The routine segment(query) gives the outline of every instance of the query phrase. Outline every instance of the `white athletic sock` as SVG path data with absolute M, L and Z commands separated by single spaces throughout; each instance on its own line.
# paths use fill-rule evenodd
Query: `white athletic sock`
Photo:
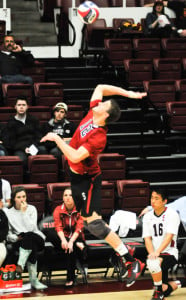
M 116 248 L 115 247 L 115 251 L 119 253 L 120 256 L 122 256 L 128 253 L 128 250 L 126 246 L 122 243 Z

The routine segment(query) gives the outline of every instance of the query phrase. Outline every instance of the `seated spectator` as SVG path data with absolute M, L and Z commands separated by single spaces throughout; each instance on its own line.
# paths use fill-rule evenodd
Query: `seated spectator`
M 175 1 L 173 0 L 169 1 L 163 1 L 164 6 L 170 8 L 168 9 L 172 9 L 175 12 L 176 16 L 176 20 L 175 24 L 177 28 L 177 33 L 178 31 L 179 36 L 184 37 L 186 36 L 186 17 L 185 13 L 186 9 L 186 1 L 182 0 L 178 1 L 178 0 Z M 149 4 L 144 5 L 144 6 L 149 7 L 153 6 L 154 4 L 154 2 Z
M 28 76 L 23 75 L 22 72 L 22 68 L 25 67 L 33 66 L 34 64 L 34 58 L 30 51 L 25 51 L 20 45 L 16 44 L 16 43 L 13 36 L 11 35 L 6 35 L 4 38 L 2 46 L 0 52 L 0 75 L 2 76 L 0 82 L 3 83 L 27 83 L 32 84 L 33 82 L 32 78 Z
M 84 236 L 83 231 L 83 219 L 76 209 L 72 196 L 72 192 L 70 188 L 65 188 L 63 195 L 63 203 L 55 208 L 53 215 L 55 228 L 57 232 L 57 239 L 55 245 L 56 248 L 61 249 L 65 252 L 67 267 L 67 280 L 65 286 L 67 287 L 71 287 L 75 284 L 75 279 L 76 259 L 78 258 L 81 263 L 86 257 L 86 248 Z
M 76 127 L 74 123 L 67 120 L 66 115 L 67 117 L 68 107 L 65 103 L 61 102 L 56 104 L 53 108 L 52 113 L 52 118 L 46 123 L 44 123 L 42 127 L 42 131 L 43 135 L 45 135 L 49 132 L 53 132 L 57 134 L 62 138 L 64 138 L 67 140 L 71 138 L 75 131 Z M 60 149 L 56 146 L 56 143 L 49 141 L 48 141 L 44 143 L 44 144 L 47 149 L 48 153 L 54 155 L 58 160 L 60 163 L 62 153 Z
M 151 36 L 154 37 L 162 38 L 163 37 L 169 37 L 173 34 L 176 29 L 171 21 L 169 17 L 164 11 L 164 6 L 163 1 L 162 1 L 158 0 L 160 1 L 155 1 L 153 6 L 153 10 L 152 12 L 147 14 L 145 22 L 146 22 L 146 28 L 147 32 L 146 33 Z
M 0 267 L 1 267 L 6 257 L 7 252 L 5 244 L 5 242 L 8 232 L 8 220 L 6 215 L 2 209 L 4 205 L 2 199 L 0 199 Z
M 4 144 L 10 155 L 19 156 L 23 163 L 25 170 L 27 166 L 27 159 L 28 155 L 39 154 L 48 154 L 44 145 L 40 144 L 41 132 L 38 119 L 33 116 L 27 112 L 28 108 L 27 98 L 21 96 L 16 99 L 15 111 L 16 109 L 16 115 L 11 117 L 7 124 L 4 128 L 2 134 Z M 35 147 L 35 152 L 33 153 L 29 146 Z
M 9 182 L 10 181 L 8 181 L 4 179 L 0 178 L 0 196 L 1 206 L 3 207 L 0 207 L 1 208 L 5 207 L 9 207 L 10 206 L 11 192 L 11 186 Z
M 9 226 L 9 230 L 7 238 L 7 241 L 12 244 L 14 253 L 17 249 L 19 252 L 19 256 L 16 269 L 17 272 L 22 273 L 27 262 L 27 267 L 31 284 L 32 287 L 38 290 L 47 288 L 47 286 L 43 284 L 38 280 L 37 275 L 37 255 L 38 251 L 42 251 L 44 248 L 45 235 L 38 229 L 37 224 L 37 211 L 35 206 L 27 204 L 27 196 L 24 187 L 18 186 L 13 190 L 11 198 L 11 208 L 5 210 L 8 218 Z
M 6 148 L 4 146 L 2 139 L 1 132 L 3 127 L 0 123 L 0 156 L 6 156 L 8 154 Z

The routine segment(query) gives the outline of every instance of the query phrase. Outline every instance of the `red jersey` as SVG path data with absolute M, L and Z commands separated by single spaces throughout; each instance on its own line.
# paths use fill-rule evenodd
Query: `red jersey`
M 96 106 L 102 100 L 94 100 L 90 102 L 90 109 L 87 115 L 83 119 L 80 123 L 73 136 L 70 142 L 70 146 L 75 149 L 77 149 L 81 146 L 87 149 L 90 155 L 84 160 L 78 163 L 74 163 L 69 160 L 68 161 L 69 166 L 76 172 L 82 175 L 85 173 L 92 174 L 101 173 L 100 167 L 98 163 L 97 157 L 99 153 L 103 151 L 106 145 L 107 139 L 107 127 L 100 127 L 93 124 L 93 113 L 92 108 Z
M 67 211 L 65 206 L 64 203 L 63 204 L 56 207 L 53 213 L 54 221 L 54 225 L 57 232 L 62 231 L 63 231 L 64 235 L 69 238 L 73 235 L 74 232 L 77 232 L 82 239 L 84 239 L 84 235 L 82 230 L 84 225 L 83 224 L 83 219 L 79 212 L 78 213 L 76 209 L 75 206 L 70 214 L 68 211 Z

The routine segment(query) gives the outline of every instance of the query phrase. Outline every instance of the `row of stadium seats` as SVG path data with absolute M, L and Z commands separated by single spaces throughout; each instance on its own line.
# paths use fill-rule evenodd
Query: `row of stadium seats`
M 102 181 L 102 188 L 101 192 L 102 196 L 102 200 L 101 204 L 102 210 L 102 214 L 103 218 L 107 220 L 112 214 L 116 208 L 126 210 L 132 211 L 138 214 L 142 211 L 141 210 L 149 204 L 150 191 L 148 182 L 144 182 L 141 180 L 117 180 L 116 183 L 117 197 L 115 194 L 115 183 L 107 181 Z M 70 182 L 65 182 L 61 183 L 57 182 L 47 183 L 46 188 L 42 185 L 34 183 L 26 184 L 22 184 L 25 188 L 27 192 L 28 203 L 36 206 L 38 213 L 38 220 L 40 220 L 47 214 L 51 214 L 56 207 L 62 203 L 62 196 L 64 189 L 70 186 Z M 12 185 L 12 188 L 16 186 L 18 185 Z
M 28 156 L 28 163 L 29 183 L 37 183 L 45 186 L 49 182 L 58 182 L 58 166 L 57 159 L 52 155 L 36 155 L 34 156 Z M 99 155 L 99 161 L 103 174 L 102 179 L 108 181 L 115 182 L 116 180 L 125 179 L 126 175 L 126 167 L 125 156 L 114 153 L 111 154 L 105 153 Z M 23 183 L 23 167 L 22 162 L 19 157 L 13 156 L 0 156 L 0 160 L 1 176 L 11 182 L 11 184 L 16 184 Z M 64 156 L 62 156 L 62 171 L 64 172 L 63 177 L 63 181 L 69 181 L 69 175 L 67 162 Z
M 149 59 L 145 58 L 143 59 L 124 59 L 123 64 L 125 75 L 126 84 L 131 87 L 143 87 L 143 81 L 148 81 L 154 79 L 170 79 L 174 80 L 179 79 L 185 79 L 186 63 L 186 58 L 159 58 Z M 117 70 L 118 65 L 114 66 Z
M 30 105 L 36 104 L 34 105 L 47 106 L 52 106 L 59 102 L 63 100 L 63 85 L 62 83 L 50 82 L 35 82 L 33 85 L 20 83 L 3 83 L 2 86 L 3 100 L 3 104 L 7 106 L 14 106 L 16 98 L 21 95 L 26 96 Z
M 185 57 L 186 43 L 186 38 L 161 38 L 163 39 L 155 38 L 144 38 L 140 38 L 126 39 L 127 38 L 109 39 L 104 39 L 104 43 L 108 56 L 112 60 L 113 55 L 118 58 L 116 59 L 121 61 L 125 58 L 156 58 L 165 57 L 169 58 L 173 57 L 173 58 L 177 57 L 181 58 Z

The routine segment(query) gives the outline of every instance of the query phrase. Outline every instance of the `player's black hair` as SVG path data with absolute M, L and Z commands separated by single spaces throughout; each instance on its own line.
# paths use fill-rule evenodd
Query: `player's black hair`
M 117 102 L 113 99 L 110 99 L 111 105 L 110 109 L 107 111 L 109 115 L 105 122 L 107 124 L 112 123 L 110 122 L 115 122 L 119 119 L 121 115 L 121 111 L 119 106 Z
M 28 100 L 26 96 L 22 95 L 20 95 L 16 97 L 16 102 L 15 103 L 16 105 L 18 100 L 22 100 L 26 102 L 28 105 Z
M 151 190 L 151 195 L 153 191 L 154 192 L 156 192 L 159 196 L 160 194 L 163 200 L 167 199 L 168 201 L 168 197 L 167 190 L 163 188 L 154 188 L 152 189 Z

